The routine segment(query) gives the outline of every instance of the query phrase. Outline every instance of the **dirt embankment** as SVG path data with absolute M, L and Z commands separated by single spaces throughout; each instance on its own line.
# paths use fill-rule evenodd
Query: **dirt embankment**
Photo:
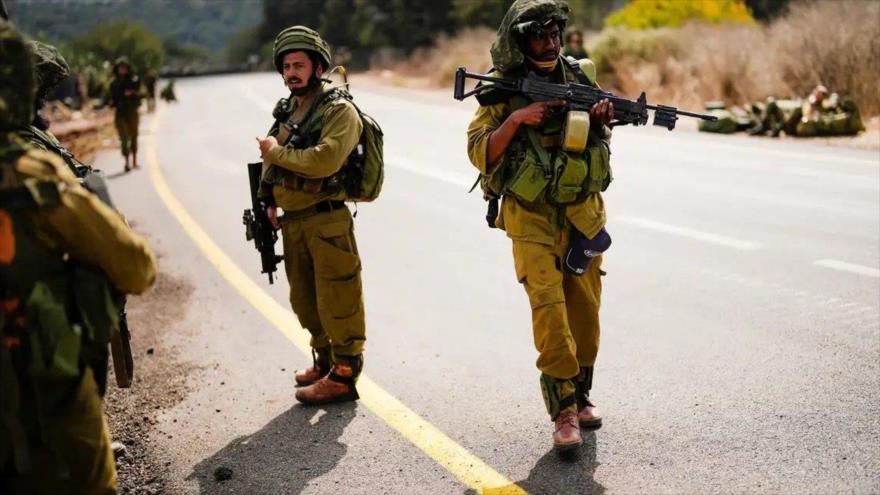
M 132 344 L 135 363 L 135 376 L 132 388 L 125 390 L 116 388 L 111 370 L 105 405 L 113 440 L 124 445 L 124 453 L 117 458 L 118 484 L 120 493 L 138 495 L 167 495 L 167 467 L 154 448 L 150 438 L 164 433 L 157 430 L 157 419 L 162 412 L 180 402 L 187 394 L 186 381 L 191 366 L 180 361 L 178 352 L 168 336 L 180 332 L 176 327 L 182 319 L 193 290 L 191 282 L 163 272 L 159 274 L 155 285 L 143 296 L 129 298 L 127 312 L 132 335 Z

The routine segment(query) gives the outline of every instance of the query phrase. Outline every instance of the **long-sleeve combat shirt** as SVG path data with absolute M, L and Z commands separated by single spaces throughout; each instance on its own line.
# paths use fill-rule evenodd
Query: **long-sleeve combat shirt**
M 505 231 L 511 239 L 542 243 L 552 245 L 559 228 L 566 228 L 566 220 L 584 234 L 591 238 L 595 236 L 606 223 L 606 213 L 603 199 L 600 193 L 592 193 L 583 202 L 564 205 L 557 205 L 550 203 L 526 203 L 511 195 L 504 195 L 496 225 Z M 491 175 L 497 173 L 502 164 L 488 162 L 488 147 L 490 135 L 503 124 L 513 111 L 507 102 L 486 106 L 480 106 L 468 128 L 468 155 L 473 165 L 484 175 Z M 525 132 L 522 128 L 516 132 Z M 610 138 L 610 134 L 602 137 Z
M 281 144 L 272 146 L 264 156 L 265 161 L 295 173 L 301 177 L 309 179 L 327 178 L 338 172 L 346 162 L 349 156 L 359 142 L 363 125 L 356 108 L 349 102 L 340 98 L 327 107 L 323 115 L 319 140 L 316 145 L 303 149 L 297 149 Z M 303 209 L 325 200 L 345 200 L 345 192 L 331 195 L 323 191 L 315 193 L 291 189 L 276 184 L 272 189 L 276 205 L 287 211 L 294 211 Z M 301 104 L 295 105 L 290 119 L 295 123 L 300 123 L 307 115 L 310 108 L 324 88 L 320 87 L 306 96 Z
M 67 167 L 58 157 L 39 150 L 31 150 L 17 161 L 15 169 L 21 179 L 29 177 L 60 181 L 62 185 L 59 205 L 36 210 L 34 222 L 37 237 L 50 247 L 66 253 L 73 260 L 99 268 L 106 274 L 111 285 L 121 292 L 135 294 L 143 293 L 154 281 L 156 276 L 156 262 L 155 255 L 145 239 L 132 231 L 120 214 L 82 187 Z

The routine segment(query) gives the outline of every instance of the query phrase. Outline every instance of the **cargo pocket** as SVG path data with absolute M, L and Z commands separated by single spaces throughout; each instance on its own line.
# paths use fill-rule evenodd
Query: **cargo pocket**
M 552 194 L 554 201 L 561 204 L 571 203 L 577 200 L 581 192 L 588 173 L 588 169 L 586 160 L 573 154 L 563 153 L 559 153 L 556 160 L 563 160 L 564 162 L 561 167 L 561 171 Z
M 551 179 L 536 158 L 531 149 L 526 155 L 525 159 L 520 165 L 510 183 L 508 191 L 524 201 L 529 202 L 534 202 L 544 191 Z
M 603 142 L 588 149 L 589 169 L 589 183 L 588 187 L 590 192 L 604 192 L 608 187 L 613 179 L 610 166 L 610 152 L 607 146 Z
M 312 240 L 312 254 L 315 266 L 318 306 L 335 319 L 345 319 L 357 314 L 361 306 L 361 264 L 351 230 L 351 222 L 341 222 L 320 227 Z

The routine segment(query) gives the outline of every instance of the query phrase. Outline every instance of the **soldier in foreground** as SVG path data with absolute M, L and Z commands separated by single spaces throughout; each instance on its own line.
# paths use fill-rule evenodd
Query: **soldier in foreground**
M 290 286 L 290 303 L 302 326 L 310 332 L 314 366 L 296 373 L 296 399 L 307 405 L 356 400 L 358 396 L 355 384 L 364 364 L 365 323 L 361 276 L 361 263 L 353 231 L 353 218 L 344 200 L 351 199 L 342 185 L 345 181 L 343 167 L 359 143 L 364 125 L 347 92 L 326 87 L 322 77 L 331 68 L 330 46 L 314 31 L 303 26 L 293 26 L 282 31 L 274 41 L 274 63 L 290 93 L 290 100 L 281 100 L 274 114 L 276 120 L 268 137 L 257 140 L 264 161 L 262 198 L 270 205 L 267 210 L 271 223 L 282 232 L 285 270 Z M 283 209 L 283 216 L 278 217 L 278 208 Z
M 600 427 L 602 418 L 590 395 L 594 365 L 598 351 L 602 263 L 601 253 L 611 242 L 604 228 L 606 216 L 601 193 L 611 181 L 609 153 L 610 123 L 614 108 L 606 99 L 599 102 L 589 111 L 589 135 L 584 147 L 577 151 L 563 150 L 564 101 L 532 102 L 520 95 L 499 91 L 495 96 L 485 95 L 468 129 L 468 153 L 471 161 L 484 177 L 484 189 L 503 199 L 495 224 L 512 239 L 516 275 L 531 303 L 534 341 L 539 354 L 540 386 L 550 418 L 554 421 L 553 444 L 560 453 L 577 449 L 581 444 L 580 427 Z M 569 15 L 569 6 L 562 0 L 516 0 L 505 15 L 491 51 L 496 76 L 514 80 L 528 75 L 547 82 L 576 82 L 595 86 L 595 67 L 591 61 L 569 59 L 560 55 L 563 31 Z M 572 267 L 566 253 L 588 251 L 598 256 Z M 541 167 L 552 167 L 552 172 L 545 172 Z M 588 162 L 590 173 L 585 178 Z
M 49 130 L 49 123 L 40 113 L 44 106 L 46 97 L 59 83 L 70 75 L 69 65 L 55 47 L 31 39 L 28 43 L 31 52 L 34 65 L 34 78 L 37 88 L 34 117 L 33 121 L 30 126 L 21 130 L 18 134 L 32 146 L 57 155 L 61 158 L 76 177 L 82 178 L 91 171 L 90 167 L 77 160 L 60 142 Z
M 95 369 L 94 355 L 105 352 L 118 315 L 110 290 L 141 294 L 155 279 L 155 257 L 144 239 L 132 232 L 118 214 L 80 186 L 63 162 L 51 154 L 32 148 L 15 134 L 32 122 L 35 91 L 30 51 L 8 23 L 0 21 L 0 132 L 0 328 L 0 492 L 6 494 L 115 494 L 117 490 L 114 461 L 96 378 L 106 370 Z
M 133 72 L 131 66 L 125 57 L 119 57 L 113 67 L 114 80 L 110 83 L 109 94 L 110 106 L 115 109 L 114 123 L 119 136 L 122 155 L 125 157 L 125 172 L 138 167 L 137 157 L 139 128 L 139 111 L 143 91 L 140 79 Z

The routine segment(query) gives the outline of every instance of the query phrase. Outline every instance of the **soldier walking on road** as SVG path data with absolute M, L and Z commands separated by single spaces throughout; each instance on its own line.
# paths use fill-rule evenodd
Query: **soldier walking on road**
M 602 253 L 611 243 L 605 228 L 606 213 L 601 193 L 611 181 L 609 145 L 613 107 L 606 99 L 596 104 L 588 114 L 566 111 L 563 101 L 531 102 L 524 97 L 498 91 L 485 94 L 468 130 L 468 154 L 474 166 L 479 169 L 486 197 L 501 198 L 501 209 L 494 223 L 512 239 L 516 275 L 530 299 L 535 344 L 539 354 L 540 384 L 547 410 L 555 424 L 552 444 L 561 452 L 576 450 L 581 443 L 580 426 L 600 427 L 601 415 L 589 396 L 599 343 L 599 315 L 602 269 Z M 491 51 L 496 77 L 515 79 L 530 77 L 552 82 L 576 82 L 595 86 L 595 67 L 589 59 L 578 60 L 560 56 L 561 38 L 569 13 L 569 6 L 562 0 L 516 0 L 505 15 Z M 567 118 L 589 120 L 588 140 L 572 147 L 568 144 L 564 124 Z
M 365 323 L 361 276 L 361 262 L 354 236 L 352 216 L 344 201 L 349 198 L 339 184 L 338 175 L 359 142 L 364 125 L 347 92 L 328 88 L 322 79 L 332 64 L 329 46 L 314 30 L 301 26 L 293 26 L 282 31 L 274 41 L 274 62 L 292 96 L 279 102 L 274 114 L 276 121 L 268 137 L 258 140 L 264 163 L 262 195 L 269 204 L 268 213 L 273 226 L 282 230 L 285 269 L 290 286 L 290 303 L 302 326 L 310 332 L 314 366 L 296 373 L 296 399 L 306 404 L 316 404 L 356 400 L 358 396 L 355 385 L 363 366 L 363 350 L 365 339 Z M 278 217 L 277 208 L 283 209 L 283 216 Z
M 34 85 L 30 51 L 9 24 L 0 21 L 0 132 L 0 330 L 0 492 L 7 494 L 113 494 L 117 492 L 115 467 L 98 384 L 106 370 L 106 358 L 99 364 L 96 356 L 105 355 L 108 342 L 116 328 L 118 313 L 110 290 L 141 294 L 155 279 L 155 257 L 144 239 L 131 231 L 119 214 L 80 186 L 63 162 L 55 156 L 31 147 L 16 134 L 33 119 Z
M 147 101 L 148 112 L 152 113 L 155 111 L 157 91 L 158 78 L 154 69 L 147 67 L 144 72 L 144 76 L 143 78 Z
M 109 98 L 111 107 L 115 108 L 115 114 L 114 123 L 119 136 L 122 155 L 125 159 L 125 172 L 138 167 L 137 158 L 139 126 L 139 110 L 143 94 L 143 90 L 140 79 L 133 72 L 131 66 L 125 57 L 120 57 L 114 65 L 112 70 L 114 78 L 110 85 L 109 92 Z

